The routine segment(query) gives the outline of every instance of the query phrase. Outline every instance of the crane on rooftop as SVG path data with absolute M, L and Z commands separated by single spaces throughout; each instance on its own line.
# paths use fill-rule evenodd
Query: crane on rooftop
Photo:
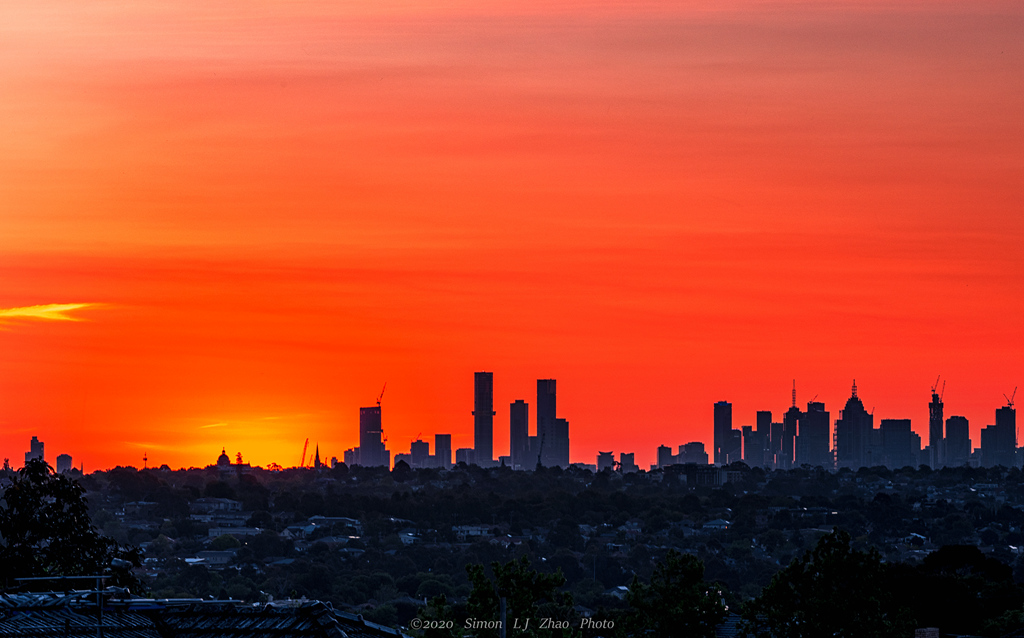
M 1007 400 L 1007 407 L 1014 408 L 1014 400 L 1017 387 L 1015 387 L 1013 393 L 1008 397 L 1007 397 L 1004 392 L 1004 398 L 1008 399 Z
M 303 448 L 299 466 L 300 468 L 305 466 L 305 459 L 308 446 L 309 440 L 310 439 L 306 438 Z

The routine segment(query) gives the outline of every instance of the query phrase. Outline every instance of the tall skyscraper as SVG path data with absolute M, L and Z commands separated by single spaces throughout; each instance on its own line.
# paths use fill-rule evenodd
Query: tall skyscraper
M 542 379 L 537 381 L 537 434 L 539 463 L 546 467 L 569 467 L 569 425 L 567 420 L 557 418 L 556 405 L 556 379 Z
M 517 469 L 533 469 L 536 464 L 536 458 L 532 459 L 532 463 L 529 462 L 529 404 L 522 400 L 517 400 L 510 404 L 510 453 L 512 468 Z
M 969 437 L 969 423 L 966 417 L 953 415 L 946 419 L 945 426 L 946 432 L 944 440 L 945 454 L 945 465 L 952 467 L 958 467 L 968 464 L 971 453 L 971 441 Z
M 556 418 L 554 430 L 554 445 L 551 446 L 550 455 L 550 460 L 547 466 L 557 466 L 564 469 L 569 467 L 570 463 L 570 449 L 569 422 L 563 418 Z
M 872 444 L 873 416 L 867 412 L 861 400 L 858 396 L 856 382 L 854 381 L 851 395 L 835 424 L 834 436 L 835 440 L 834 451 L 836 458 L 836 466 L 840 468 L 847 467 L 855 470 L 867 465 L 870 459 L 869 451 Z
M 540 438 L 550 438 L 556 417 L 556 380 L 552 379 L 543 379 L 537 381 L 537 436 Z
M 730 429 L 728 442 L 726 446 L 723 450 L 724 462 L 723 464 L 727 465 L 736 462 L 742 461 L 742 434 L 740 429 Z
M 603 452 L 599 451 L 597 458 L 597 468 L 598 472 L 606 471 L 610 471 L 614 469 L 614 452 Z
M 943 451 L 943 405 L 942 398 L 938 393 L 938 379 L 936 384 L 932 389 L 931 401 L 929 405 L 929 466 L 934 469 L 938 469 L 944 465 L 945 461 Z
M 799 431 L 796 442 L 796 465 L 804 465 L 819 466 L 830 469 L 834 466 L 830 446 L 830 415 L 825 409 L 824 403 L 811 401 L 807 405 L 807 411 L 801 414 L 799 422 Z
M 669 446 L 662 445 L 657 448 L 657 468 L 664 468 L 675 464 L 676 458 Z
M 44 459 L 44 443 L 35 436 L 32 436 L 30 443 L 30 450 L 25 453 L 25 463 L 27 464 L 29 461 L 37 459 Z
M 798 426 L 803 414 L 796 405 L 796 397 L 795 380 L 792 392 L 792 402 L 791 406 L 783 416 L 783 422 L 782 437 L 780 442 L 781 448 L 777 457 L 776 467 L 779 469 L 791 469 L 793 466 L 793 462 L 795 450 L 795 441 L 798 430 Z
M 382 440 L 382 427 L 381 406 L 364 407 L 359 409 L 360 419 L 360 444 L 356 452 L 354 460 L 356 464 L 368 467 L 377 466 L 390 466 L 390 455 L 386 449 Z
M 891 469 L 898 469 L 907 466 L 916 466 L 916 460 L 912 443 L 911 419 L 881 419 L 880 428 L 882 440 L 882 464 Z
M 1001 465 L 1009 468 L 1017 466 L 1016 451 L 1017 442 L 1015 409 L 1011 404 L 997 409 L 995 426 L 988 426 L 994 428 L 993 437 L 989 446 L 989 453 L 985 449 L 985 439 L 983 435 L 982 446 L 983 462 L 989 466 Z
M 490 467 L 493 463 L 493 420 L 495 413 L 493 406 L 493 372 L 476 372 L 474 376 L 474 462 L 482 467 Z
M 413 468 L 424 468 L 429 466 L 430 455 L 429 450 L 429 442 L 419 440 L 411 442 L 410 449 L 410 466 Z
M 714 461 L 716 465 L 722 465 L 728 463 L 726 456 L 731 442 L 732 420 L 732 406 L 730 402 L 724 401 L 719 401 L 714 404 L 714 428 L 713 432 L 714 440 Z
M 452 459 L 451 434 L 435 434 L 434 448 L 435 466 L 446 469 L 452 465 Z

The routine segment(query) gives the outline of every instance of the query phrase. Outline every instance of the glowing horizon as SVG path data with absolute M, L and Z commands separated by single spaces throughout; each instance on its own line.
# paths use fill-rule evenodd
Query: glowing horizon
M 385 381 L 384 428 L 393 455 L 417 437 L 450 432 L 454 448 L 472 447 L 472 374 L 495 372 L 495 452 L 506 453 L 509 402 L 535 403 L 535 379 L 559 379 L 559 416 L 569 419 L 573 462 L 593 463 L 598 450 L 633 451 L 641 468 L 654 461 L 656 446 L 711 440 L 713 402 L 731 400 L 737 429 L 762 409 L 783 412 L 795 377 L 801 405 L 816 394 L 836 420 L 855 377 L 877 418 L 908 418 L 927 444 L 927 405 L 936 374 L 948 379 L 946 412 L 969 417 L 972 442 L 1021 379 L 1024 252 L 1024 79 L 1024 6 L 1008 1 L 878 2 L 413 2 L 120 3 L 43 1 L 0 7 L 0 307 L 0 453 L 19 464 L 31 435 L 93 468 L 126 465 L 206 466 L 225 448 L 256 464 L 295 465 L 306 437 L 330 458 L 357 444 L 358 407 L 372 404 Z

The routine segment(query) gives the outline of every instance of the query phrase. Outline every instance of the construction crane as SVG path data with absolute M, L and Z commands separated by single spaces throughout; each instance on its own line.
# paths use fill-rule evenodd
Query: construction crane
M 1014 400 L 1017 387 L 1015 387 L 1013 393 L 1008 397 L 1007 397 L 1004 392 L 1004 398 L 1006 398 L 1008 407 L 1013 408 L 1014 406 Z
M 308 437 L 305 441 L 303 448 L 300 462 L 299 467 L 305 467 L 305 459 L 309 441 Z
M 384 393 L 386 389 L 386 381 L 379 396 L 378 397 L 376 402 L 378 407 L 380 407 L 382 398 Z

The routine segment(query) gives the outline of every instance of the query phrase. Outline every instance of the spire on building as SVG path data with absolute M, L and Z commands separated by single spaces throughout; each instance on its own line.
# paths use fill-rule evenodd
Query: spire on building
M 321 466 L 321 461 L 319 455 L 318 443 L 315 449 L 314 468 L 319 469 Z
M 796 408 L 796 392 L 795 379 L 793 380 L 792 397 L 792 406 Z
M 852 391 L 852 397 L 857 397 L 857 387 L 855 379 L 853 380 Z

